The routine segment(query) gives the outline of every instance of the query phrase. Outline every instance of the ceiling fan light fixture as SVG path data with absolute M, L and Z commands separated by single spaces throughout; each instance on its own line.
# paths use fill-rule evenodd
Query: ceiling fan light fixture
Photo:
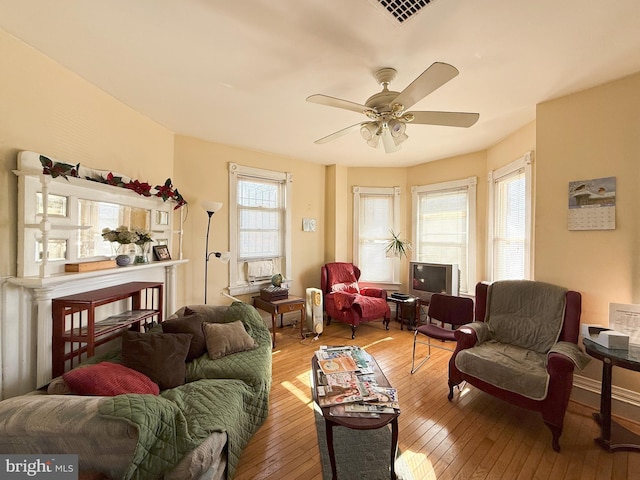
M 406 128 L 406 124 L 404 122 L 397 119 L 393 119 L 388 122 L 388 126 L 392 136 L 395 138 L 399 137 L 403 135 L 406 137 L 404 134 Z
M 368 141 L 372 139 L 378 135 L 379 125 L 375 122 L 369 122 L 362 125 L 360 131 L 361 135 L 364 139 Z
M 415 116 L 411 113 L 407 113 L 402 116 L 402 120 L 403 120 L 406 122 L 411 122 L 414 120 Z
M 368 145 L 373 148 L 377 148 L 379 144 L 380 139 L 380 135 L 378 134 L 377 134 L 367 141 L 367 143 Z
M 395 145 L 398 146 L 402 143 L 407 139 L 410 137 L 404 133 L 400 134 L 402 135 L 397 135 L 397 136 L 392 134 L 392 138 Z

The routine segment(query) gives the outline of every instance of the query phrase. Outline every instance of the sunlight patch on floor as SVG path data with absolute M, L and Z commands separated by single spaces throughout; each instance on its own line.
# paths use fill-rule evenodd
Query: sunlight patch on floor
M 290 392 L 301 401 L 312 409 L 313 409 L 313 402 L 311 398 L 300 389 L 288 381 L 285 381 L 280 384 Z
M 360 348 L 366 349 L 372 346 L 380 343 L 394 340 L 394 338 L 392 337 L 387 337 L 380 339 L 366 345 Z
M 408 450 L 410 451 L 402 451 L 396 462 L 402 462 L 408 466 L 413 475 L 413 478 L 423 480 L 434 480 L 437 478 L 432 465 L 425 454 L 415 452 Z

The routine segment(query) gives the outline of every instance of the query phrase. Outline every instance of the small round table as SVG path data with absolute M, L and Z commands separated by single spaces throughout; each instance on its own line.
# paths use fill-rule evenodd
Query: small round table
M 623 368 L 635 371 L 640 371 L 640 347 L 630 345 L 628 350 L 609 349 L 590 340 L 585 338 L 583 342 L 587 354 L 603 362 L 601 399 L 600 412 L 592 415 L 601 428 L 601 436 L 594 440 L 602 447 L 609 452 L 620 451 L 640 451 L 640 436 L 628 430 L 611 419 L 611 397 L 612 371 L 614 365 Z
M 406 298 L 401 298 L 391 295 L 387 297 L 387 302 L 392 302 L 396 304 L 396 309 L 395 320 L 400 322 L 401 326 L 401 330 L 403 330 L 404 322 L 406 319 L 408 330 L 414 330 L 420 325 L 420 309 L 422 304 L 420 298 L 409 296 Z M 408 315 L 404 314 L 408 311 Z

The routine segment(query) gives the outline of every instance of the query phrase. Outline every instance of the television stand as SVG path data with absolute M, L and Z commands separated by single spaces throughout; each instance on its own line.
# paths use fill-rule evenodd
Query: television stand
M 419 298 L 409 295 L 403 295 L 403 297 L 391 295 L 387 296 L 387 302 L 392 302 L 396 304 L 395 311 L 396 311 L 395 320 L 400 323 L 402 331 L 406 320 L 407 324 L 407 329 L 411 331 L 415 330 L 420 324 L 421 317 L 420 312 L 423 305 L 427 306 L 429 302 L 425 302 Z

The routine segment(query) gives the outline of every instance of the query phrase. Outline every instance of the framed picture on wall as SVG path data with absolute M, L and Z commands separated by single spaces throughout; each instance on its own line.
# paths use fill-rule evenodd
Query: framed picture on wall
M 153 248 L 154 256 L 158 261 L 171 260 L 170 251 L 169 253 L 168 246 L 166 245 L 154 245 Z

